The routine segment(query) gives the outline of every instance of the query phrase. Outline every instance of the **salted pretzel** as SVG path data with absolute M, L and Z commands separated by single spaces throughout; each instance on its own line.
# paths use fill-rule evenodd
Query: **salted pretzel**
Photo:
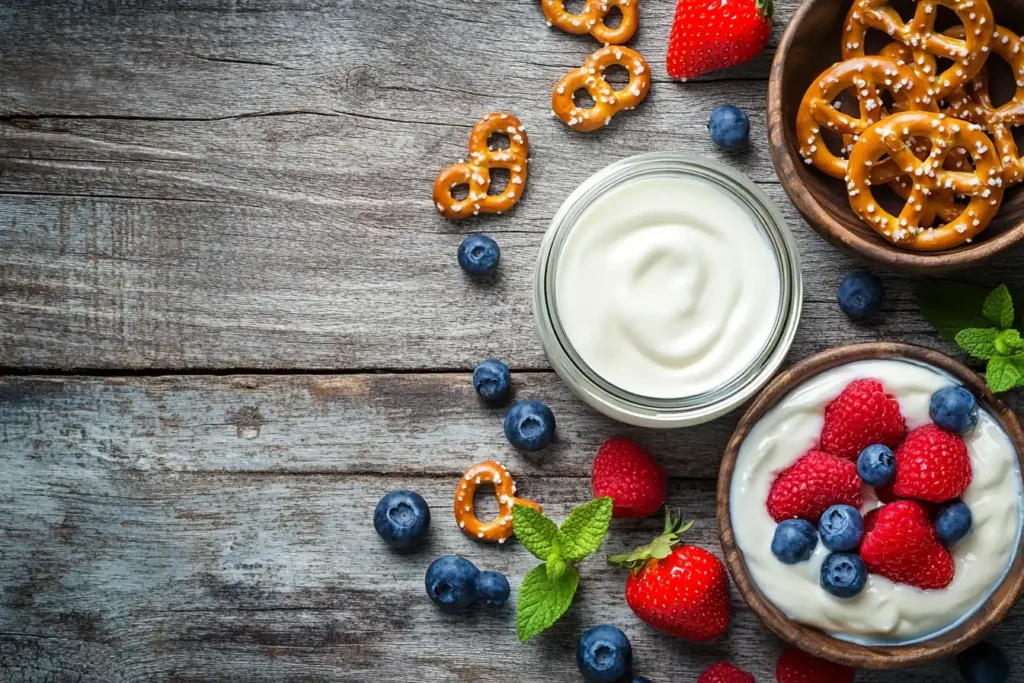
M 929 112 L 904 112 L 895 114 L 872 126 L 861 135 L 851 154 L 849 165 L 848 192 L 852 209 L 881 236 L 896 245 L 918 251 L 936 251 L 953 248 L 969 241 L 986 228 L 998 211 L 1002 202 L 1004 181 L 998 153 L 991 139 L 975 124 Z M 903 173 L 913 181 L 914 187 L 900 215 L 895 217 L 879 204 L 872 192 L 871 174 L 873 166 L 887 158 L 891 158 Z M 969 197 L 970 201 L 956 218 L 933 227 L 924 226 L 922 219 L 929 201 L 941 189 Z M 969 172 L 945 170 L 944 165 L 951 150 L 963 148 L 973 160 L 974 168 Z M 928 141 L 932 151 L 925 160 L 919 159 L 907 142 L 912 138 Z
M 799 151 L 805 162 L 836 178 L 845 179 L 849 162 L 828 148 L 822 133 L 823 128 L 853 140 L 888 114 L 878 91 L 883 88 L 891 93 L 897 108 L 904 111 L 937 111 L 937 104 L 927 93 L 923 83 L 909 67 L 887 58 L 871 56 L 851 59 L 832 66 L 819 76 L 806 92 L 798 112 L 796 124 L 797 138 L 800 144 Z M 839 110 L 836 105 L 838 96 L 846 90 L 855 90 L 859 98 L 860 116 L 856 117 Z M 894 169 L 886 178 L 881 173 L 872 177 L 875 183 L 888 183 L 900 174 Z
M 582 67 L 569 72 L 555 86 L 552 98 L 552 111 L 554 115 L 575 130 L 582 132 L 591 132 L 608 124 L 614 115 L 623 110 L 631 110 L 644 100 L 650 88 L 651 80 L 650 70 L 647 63 L 640 54 L 628 48 L 614 45 L 599 49 L 585 61 Z M 604 71 L 611 65 L 620 65 L 629 72 L 629 81 L 623 89 L 616 91 L 604 77 Z M 585 109 L 577 107 L 573 96 L 579 89 L 585 89 L 594 101 L 594 106 Z
M 934 77 L 931 95 L 938 99 L 946 98 L 974 78 L 986 61 L 992 39 L 995 24 L 991 8 L 986 0 L 917 0 L 915 16 L 909 22 L 905 22 L 887 0 L 857 0 L 850 9 L 844 28 L 842 55 L 844 59 L 864 56 L 867 30 L 873 28 L 884 32 L 913 50 L 916 58 L 922 52 L 954 61 L 950 67 Z M 957 13 L 966 31 L 965 38 L 958 38 L 936 31 L 935 24 L 939 6 L 944 6 Z
M 541 0 L 542 10 L 549 24 L 569 33 L 576 34 L 589 34 L 606 45 L 615 44 L 623 44 L 631 38 L 637 29 L 639 21 L 639 0 L 587 0 L 580 14 L 569 13 L 565 8 L 563 0 Z M 620 10 L 622 17 L 620 24 L 614 28 L 607 25 L 605 21 L 607 15 L 614 6 Z
M 484 213 L 503 213 L 514 207 L 521 197 L 527 181 L 528 139 L 521 121 L 515 116 L 505 113 L 489 113 L 473 127 L 469 141 L 469 161 L 461 161 L 443 170 L 436 178 L 433 190 L 433 201 L 438 211 L 447 219 L 456 220 Z M 509 179 L 506 187 L 499 195 L 488 195 L 491 181 L 490 172 L 491 168 L 503 168 L 509 170 Z M 495 133 L 505 133 L 509 139 L 509 149 L 490 149 L 488 141 Z M 460 185 L 468 185 L 468 196 L 462 200 L 454 199 L 452 189 Z
M 516 504 L 528 506 L 540 511 L 542 507 L 529 500 L 515 497 L 516 487 L 507 469 L 495 460 L 475 464 L 463 476 L 455 492 L 455 517 L 460 529 L 470 537 L 489 542 L 503 543 L 514 534 L 512 521 L 513 508 Z M 477 488 L 484 483 L 493 484 L 499 507 L 498 517 L 489 522 L 482 522 L 476 517 L 474 499 Z

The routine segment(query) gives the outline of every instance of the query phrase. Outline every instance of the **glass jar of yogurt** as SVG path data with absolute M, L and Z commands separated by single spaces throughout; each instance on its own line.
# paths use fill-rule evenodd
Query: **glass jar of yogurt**
M 764 193 L 744 175 L 716 162 L 676 152 L 644 154 L 619 161 L 592 176 L 573 192 L 557 212 L 543 242 L 535 274 L 534 306 L 542 344 L 555 371 L 578 396 L 602 413 L 626 423 L 651 427 L 682 427 L 709 421 L 740 405 L 767 382 L 783 362 L 796 331 L 802 307 L 802 282 L 798 250 L 783 217 Z

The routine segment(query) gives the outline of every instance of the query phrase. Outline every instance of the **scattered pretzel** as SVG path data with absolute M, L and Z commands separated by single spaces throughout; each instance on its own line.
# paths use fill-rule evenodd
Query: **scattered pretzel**
M 639 0 L 587 0 L 580 14 L 572 14 L 565 9 L 563 0 L 542 0 L 542 10 L 549 24 L 569 33 L 576 34 L 589 34 L 606 45 L 614 44 L 618 45 L 626 43 L 636 31 L 639 21 Z M 606 16 L 613 7 L 618 7 L 622 15 L 621 23 L 616 27 L 609 27 L 605 22 Z
M 993 14 L 987 0 L 918 0 L 914 18 L 906 23 L 887 0 L 857 0 L 849 11 L 844 29 L 843 59 L 865 56 L 866 31 L 871 28 L 883 31 L 913 50 L 916 62 L 926 53 L 951 60 L 955 63 L 941 74 L 935 73 L 929 94 L 938 99 L 946 98 L 973 79 L 986 61 L 995 26 Z M 944 6 L 954 11 L 959 17 L 966 31 L 966 36 L 959 38 L 935 31 L 938 6 Z M 929 75 L 928 66 L 922 63 L 922 73 Z
M 460 528 L 470 537 L 489 542 L 503 543 L 513 535 L 512 515 L 514 504 L 525 505 L 540 511 L 541 507 L 532 501 L 515 497 L 516 487 L 508 471 L 499 462 L 489 461 L 474 465 L 465 473 L 456 490 L 454 507 L 456 520 Z M 490 522 L 483 522 L 476 518 L 474 500 L 477 487 L 485 483 L 493 483 L 500 510 L 498 516 Z
M 969 241 L 988 226 L 1002 203 L 1004 185 L 998 153 L 991 139 L 975 124 L 930 112 L 904 112 L 889 117 L 865 131 L 855 145 L 849 161 L 848 192 L 853 210 L 881 236 L 894 244 L 919 251 L 935 251 L 953 248 Z M 897 218 L 878 204 L 871 190 L 871 168 L 887 157 L 892 158 L 901 171 L 913 181 L 914 185 L 906 204 Z M 922 225 L 929 199 L 942 189 L 970 197 L 970 202 L 955 219 L 932 228 Z M 951 171 L 944 168 L 948 155 L 956 148 L 963 148 L 973 160 L 975 168 L 970 172 Z M 918 158 L 907 143 L 912 137 L 929 142 L 932 150 L 925 161 Z
M 614 45 L 600 49 L 588 58 L 582 67 L 569 72 L 557 83 L 552 96 L 552 111 L 554 115 L 575 130 L 582 132 L 590 132 L 607 125 L 619 111 L 633 109 L 646 98 L 651 82 L 650 70 L 647 63 L 640 54 L 628 48 Z M 622 90 L 616 91 L 604 78 L 604 70 L 613 65 L 623 66 L 630 74 L 629 82 Z M 594 101 L 594 105 L 587 109 L 578 108 L 574 100 L 575 92 L 584 88 Z
M 993 136 L 999 149 L 1004 169 L 1004 178 L 1008 184 L 1016 184 L 1024 181 L 1024 159 L 1014 138 L 1013 127 L 1024 126 L 1024 40 L 1011 31 L 1001 26 L 995 30 L 992 50 L 1011 67 L 1016 84 L 1016 91 L 1012 100 L 999 107 L 994 106 L 990 91 L 988 69 L 983 69 L 970 87 L 970 98 L 975 104 L 972 120 L 988 129 Z
M 517 117 L 504 113 L 489 113 L 474 126 L 469 139 L 469 162 L 462 161 L 441 171 L 434 183 L 433 200 L 438 211 L 447 219 L 456 220 L 484 213 L 503 213 L 514 207 L 521 197 L 527 181 L 528 139 L 521 122 Z M 489 196 L 490 168 L 504 168 L 509 170 L 509 180 L 502 193 Z M 489 149 L 488 141 L 494 133 L 506 133 L 509 138 L 509 149 Z M 468 196 L 463 200 L 456 200 L 452 195 L 453 188 L 460 185 L 468 185 Z

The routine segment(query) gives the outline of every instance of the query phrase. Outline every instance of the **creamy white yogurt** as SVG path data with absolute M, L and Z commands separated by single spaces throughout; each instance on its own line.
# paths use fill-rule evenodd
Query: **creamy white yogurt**
M 746 208 L 737 199 L 702 179 L 676 175 L 643 177 L 615 187 L 593 201 L 572 226 L 557 262 L 555 285 L 557 309 L 567 337 L 586 364 L 609 383 L 639 396 L 664 399 L 697 396 L 719 387 L 751 365 L 770 343 L 780 309 L 780 271 L 770 244 Z
M 1014 558 L 1021 527 L 1021 477 L 1014 446 L 992 415 L 982 410 L 977 428 L 965 438 L 973 469 L 973 481 L 962 497 L 973 513 L 973 531 L 952 550 L 957 570 L 952 584 L 945 590 L 925 591 L 870 574 L 864 592 L 850 600 L 837 599 L 820 588 L 820 568 L 828 552 L 820 543 L 809 562 L 788 566 L 780 562 L 769 549 L 776 526 L 765 505 L 775 477 L 818 443 L 825 407 L 851 380 L 867 377 L 879 379 L 898 400 L 910 430 L 930 423 L 928 405 L 932 393 L 955 382 L 951 377 L 935 369 L 904 361 L 880 360 L 853 363 L 828 371 L 799 386 L 756 424 L 740 448 L 731 489 L 731 522 L 750 575 L 767 599 L 796 621 L 815 626 L 836 636 L 864 642 L 898 643 L 916 641 L 951 627 L 973 612 L 999 586 Z M 879 505 L 873 495 L 865 495 L 864 511 Z

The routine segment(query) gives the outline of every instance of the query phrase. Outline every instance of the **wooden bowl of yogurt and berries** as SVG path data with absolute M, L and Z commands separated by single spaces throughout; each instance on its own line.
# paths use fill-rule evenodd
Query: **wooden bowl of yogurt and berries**
M 958 653 L 978 641 L 1005 616 L 1021 594 L 1024 583 L 1021 460 L 1024 438 L 1019 421 L 974 372 L 939 352 L 911 345 L 877 343 L 836 348 L 804 361 L 772 381 L 745 413 L 726 449 L 718 485 L 718 518 L 725 559 L 739 592 L 764 623 L 786 641 L 814 655 L 848 666 L 878 670 L 914 666 Z

